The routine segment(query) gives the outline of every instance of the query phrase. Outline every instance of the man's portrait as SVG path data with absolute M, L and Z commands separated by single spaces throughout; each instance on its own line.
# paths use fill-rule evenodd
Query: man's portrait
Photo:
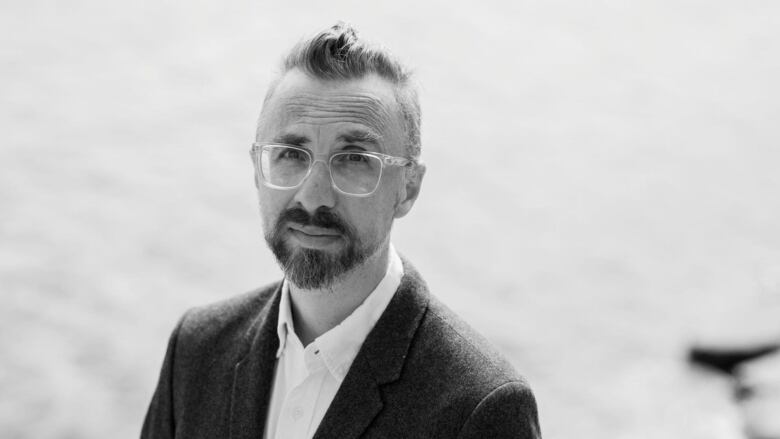
M 285 274 L 283 280 L 249 293 L 187 312 L 174 331 L 141 437 L 146 439 L 239 437 L 290 438 L 422 437 L 427 438 L 540 438 L 537 408 L 530 387 L 506 359 L 430 293 L 421 274 L 392 246 L 391 225 L 411 212 L 421 190 L 426 169 L 420 158 L 421 109 L 410 71 L 386 51 L 363 42 L 352 26 L 340 23 L 298 44 L 284 59 L 282 70 L 266 94 L 251 151 L 265 239 Z
M 31 0 L 0 3 L 0 439 L 565 438 L 780 439 L 780 159 L 778 119 L 780 63 L 780 3 L 745 0 L 618 2 L 613 1 L 353 2 L 164 1 Z

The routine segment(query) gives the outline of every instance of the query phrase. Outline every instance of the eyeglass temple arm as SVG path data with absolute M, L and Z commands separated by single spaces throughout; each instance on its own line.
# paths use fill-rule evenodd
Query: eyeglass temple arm
M 382 155 L 381 157 L 385 165 L 400 166 L 406 166 L 414 163 L 410 160 L 405 158 Z

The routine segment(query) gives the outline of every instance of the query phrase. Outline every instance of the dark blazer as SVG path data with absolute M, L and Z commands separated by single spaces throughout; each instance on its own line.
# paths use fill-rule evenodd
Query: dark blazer
M 540 438 L 536 404 L 529 386 L 495 350 L 451 311 L 428 293 L 426 285 L 411 265 L 404 261 L 404 276 L 393 298 L 362 346 L 316 432 L 314 438 Z M 141 435 L 143 439 L 199 438 L 262 439 L 271 390 L 278 343 L 276 330 L 281 282 L 213 305 L 191 310 L 182 317 L 171 336 L 157 387 L 150 404 Z

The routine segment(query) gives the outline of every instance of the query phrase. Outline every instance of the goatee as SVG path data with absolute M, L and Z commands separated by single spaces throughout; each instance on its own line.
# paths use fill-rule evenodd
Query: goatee
M 366 246 L 361 242 L 353 228 L 327 208 L 321 207 L 311 215 L 300 206 L 282 211 L 271 232 L 265 234 L 265 239 L 275 256 L 287 279 L 300 289 L 327 289 L 341 276 L 360 265 L 377 250 L 377 246 Z M 306 226 L 314 226 L 336 231 L 344 242 L 342 249 L 335 253 L 310 248 L 290 248 L 285 237 L 289 232 L 288 223 L 295 223 Z

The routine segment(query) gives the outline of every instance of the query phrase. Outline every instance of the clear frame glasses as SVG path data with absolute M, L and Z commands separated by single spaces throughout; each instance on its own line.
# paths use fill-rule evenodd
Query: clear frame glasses
M 256 170 L 263 184 L 273 189 L 293 189 L 299 187 L 308 176 L 316 163 L 321 162 L 327 166 L 333 187 L 340 192 L 348 195 L 365 197 L 373 194 L 378 186 L 385 166 L 409 166 L 414 162 L 408 159 L 375 152 L 361 151 L 340 151 L 329 154 L 322 158 L 318 158 L 310 151 L 301 147 L 271 143 L 254 143 L 250 151 Z

